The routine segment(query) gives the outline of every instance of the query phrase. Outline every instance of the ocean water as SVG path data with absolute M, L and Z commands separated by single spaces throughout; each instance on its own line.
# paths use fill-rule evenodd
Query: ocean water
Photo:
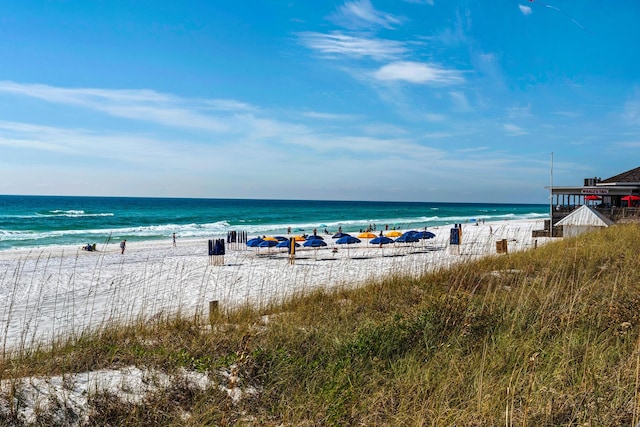
M 123 239 L 131 241 L 170 239 L 174 231 L 179 238 L 224 238 L 229 231 L 243 231 L 252 236 L 286 233 L 289 226 L 294 233 L 312 233 L 315 228 L 320 234 L 326 230 L 334 233 L 340 226 L 345 233 L 359 231 L 373 225 L 379 230 L 387 228 L 416 229 L 478 221 L 491 221 L 548 218 L 548 205 L 452 203 L 282 200 L 214 199 L 164 198 L 30 196 L 0 195 L 0 250 L 19 248 L 33 248 L 57 245 L 75 245 L 113 243 Z

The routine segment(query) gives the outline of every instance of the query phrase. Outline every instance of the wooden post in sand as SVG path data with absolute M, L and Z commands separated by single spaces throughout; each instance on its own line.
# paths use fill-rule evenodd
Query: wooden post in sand
M 217 300 L 212 300 L 214 301 L 209 301 L 209 319 L 210 323 L 213 323 L 216 318 L 218 317 L 219 313 L 219 301 Z
M 295 246 L 296 244 L 295 237 L 292 236 L 289 241 L 289 246 L 288 250 L 289 256 L 289 264 L 294 266 L 295 262 Z

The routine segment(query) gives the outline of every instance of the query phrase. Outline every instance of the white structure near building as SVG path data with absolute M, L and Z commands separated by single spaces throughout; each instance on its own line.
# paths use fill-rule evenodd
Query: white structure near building
M 576 236 L 583 233 L 610 226 L 614 223 L 595 209 L 587 205 L 583 205 L 572 212 L 557 223 L 555 224 L 563 227 L 563 237 L 569 237 Z

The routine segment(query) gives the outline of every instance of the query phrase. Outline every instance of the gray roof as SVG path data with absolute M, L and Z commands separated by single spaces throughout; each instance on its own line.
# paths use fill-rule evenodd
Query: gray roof
M 630 170 L 604 180 L 600 181 L 600 183 L 640 183 L 640 167 Z
M 557 225 L 568 225 L 591 226 L 597 226 L 604 227 L 612 225 L 614 222 L 607 218 L 590 206 L 584 205 L 573 211 L 568 215 L 557 223 Z

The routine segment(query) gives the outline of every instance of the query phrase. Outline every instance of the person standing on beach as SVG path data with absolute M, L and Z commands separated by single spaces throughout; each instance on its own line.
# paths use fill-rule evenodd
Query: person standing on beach
M 173 244 L 174 247 L 176 247 L 176 236 L 175 231 L 172 236 Z
M 126 239 L 124 240 L 120 243 L 121 253 L 122 254 L 124 254 L 126 246 Z

